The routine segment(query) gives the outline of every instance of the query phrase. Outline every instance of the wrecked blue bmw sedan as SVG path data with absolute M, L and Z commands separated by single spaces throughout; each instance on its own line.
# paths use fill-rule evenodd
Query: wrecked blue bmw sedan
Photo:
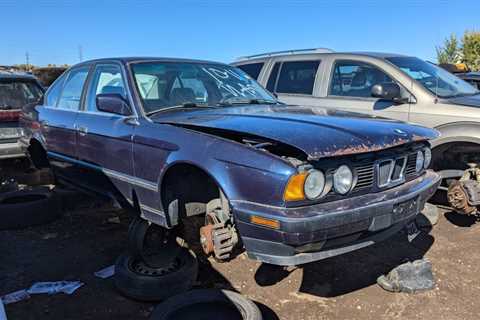
M 428 168 L 431 158 L 429 140 L 437 137 L 437 131 L 396 121 L 327 109 L 284 105 L 238 68 L 214 62 L 159 58 L 118 58 L 84 62 L 69 69 L 50 87 L 43 100 L 36 108 L 38 125 L 30 125 L 24 142 L 36 167 L 50 166 L 58 181 L 114 198 L 123 206 L 154 224 L 170 229 L 200 216 L 204 222 L 195 235 L 207 254 L 212 254 L 218 259 L 228 259 L 235 247 L 243 246 L 251 258 L 277 265 L 298 265 L 359 249 L 385 239 L 412 223 L 441 182 L 439 176 Z

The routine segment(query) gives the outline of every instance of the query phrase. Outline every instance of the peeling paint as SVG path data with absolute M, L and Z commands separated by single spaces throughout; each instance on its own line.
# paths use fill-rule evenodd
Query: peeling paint
M 402 145 L 411 142 L 426 141 L 427 139 L 421 136 L 412 136 L 411 139 L 404 138 L 400 138 L 396 139 L 389 143 L 383 144 L 370 144 L 364 143 L 360 145 L 353 146 L 349 146 L 342 148 L 338 148 L 334 145 L 332 146 L 336 149 L 329 149 L 316 152 L 309 155 L 309 160 L 317 160 L 321 158 L 340 156 L 365 153 L 378 151 Z

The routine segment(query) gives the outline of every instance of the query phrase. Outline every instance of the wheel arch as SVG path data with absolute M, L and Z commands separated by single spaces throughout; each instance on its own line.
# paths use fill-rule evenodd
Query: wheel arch
M 159 192 L 161 204 L 164 211 L 169 217 L 170 222 L 174 225 L 178 222 L 177 219 L 182 219 L 186 217 L 205 213 L 201 209 L 211 200 L 219 197 L 222 192 L 229 200 L 228 195 L 231 194 L 231 189 L 225 188 L 225 184 L 220 183 L 220 178 L 216 177 L 208 170 L 204 167 L 196 163 L 189 161 L 181 161 L 179 160 L 171 163 L 163 170 L 159 180 Z M 176 205 L 171 203 L 178 200 Z
M 38 169 L 46 168 L 49 167 L 49 163 L 47 155 L 47 151 L 44 145 L 40 140 L 35 137 L 32 137 L 29 142 L 29 146 L 27 147 L 27 151 L 30 158 L 34 166 Z
M 432 168 L 437 170 L 454 169 L 463 170 L 467 168 L 467 162 L 480 162 L 480 123 L 470 122 L 455 122 L 442 125 L 435 128 L 441 133 L 440 137 L 432 142 L 432 149 L 433 159 Z

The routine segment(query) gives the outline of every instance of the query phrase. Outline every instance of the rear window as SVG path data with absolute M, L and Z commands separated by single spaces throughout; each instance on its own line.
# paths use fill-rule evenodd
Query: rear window
M 290 62 L 283 62 L 277 85 L 276 92 L 281 93 L 306 94 L 312 95 L 314 84 L 317 71 L 320 61 L 294 61 Z
M 259 75 L 264 64 L 265 63 L 253 63 L 249 64 L 246 64 L 238 66 L 237 67 L 244 71 L 246 73 L 251 77 L 256 80 L 258 79 Z
M 21 109 L 24 105 L 38 101 L 41 97 L 43 93 L 41 87 L 34 81 L 18 79 L 2 79 L 0 82 L 0 110 L 4 110 Z

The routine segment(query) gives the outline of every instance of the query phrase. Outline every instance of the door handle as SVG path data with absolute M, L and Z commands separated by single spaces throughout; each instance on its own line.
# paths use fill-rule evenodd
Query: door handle
M 88 128 L 87 127 L 79 126 L 78 125 L 77 130 L 80 136 L 86 136 L 88 132 Z

